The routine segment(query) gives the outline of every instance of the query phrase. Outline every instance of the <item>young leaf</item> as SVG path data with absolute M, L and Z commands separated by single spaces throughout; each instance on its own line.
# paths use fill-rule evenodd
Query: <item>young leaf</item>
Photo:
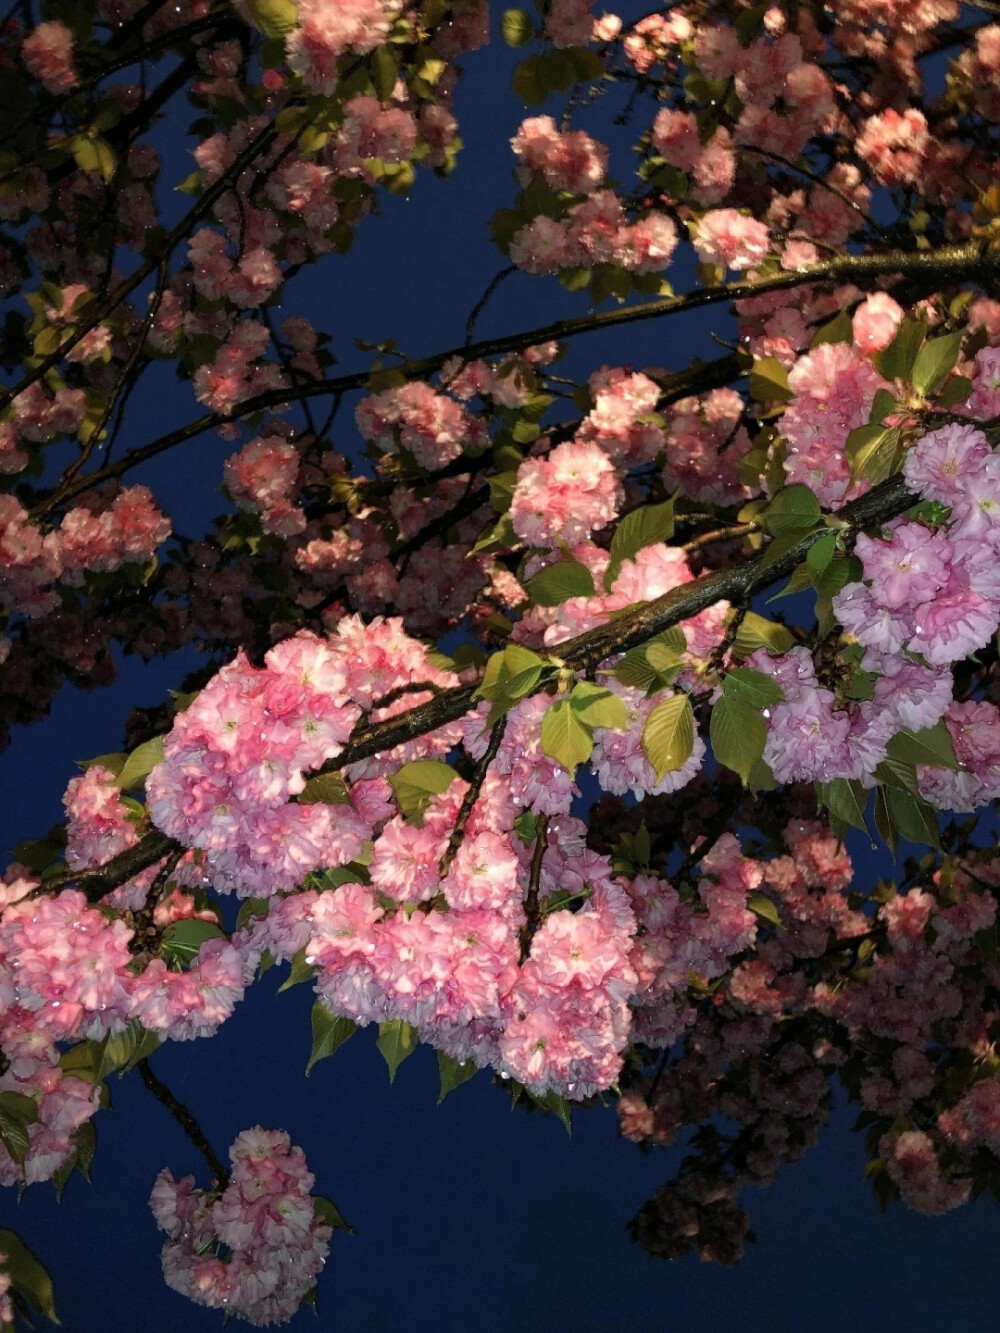
M 897 330 L 895 337 L 883 351 L 876 353 L 873 359 L 884 378 L 891 382 L 898 380 L 909 382 L 916 358 L 925 337 L 927 326 L 922 322 L 909 319 L 904 319 Z
M 307 780 L 303 789 L 298 798 L 299 803 L 350 804 L 350 799 L 344 779 L 340 773 L 319 774 Z
M 167 926 L 163 933 L 163 952 L 174 962 L 180 965 L 186 970 L 195 960 L 203 943 L 212 938 L 225 938 L 225 933 L 216 923 L 195 918 L 178 920 Z
M 512 702 L 530 693 L 537 683 L 546 664 L 543 659 L 533 652 L 518 645 L 511 644 L 501 651 L 492 655 L 487 662 L 484 676 L 475 694 L 495 702 L 505 701 Z
M 164 761 L 164 736 L 157 736 L 139 746 L 131 752 L 117 776 L 117 784 L 124 791 L 137 787 L 142 784 L 153 768 Z
M 440 1091 L 437 1102 L 438 1106 L 451 1091 L 473 1077 L 477 1071 L 477 1067 L 474 1061 L 470 1060 L 461 1063 L 439 1050 L 437 1054 L 440 1080 Z
M 773 499 L 761 516 L 767 531 L 773 536 L 778 537 L 801 533 L 810 530 L 821 520 L 821 509 L 815 494 L 805 485 L 791 485 L 783 488 Z
M 766 726 L 757 709 L 742 701 L 725 694 L 713 707 L 710 723 L 710 738 L 715 759 L 738 774 L 746 786 L 754 766 L 762 756 L 767 736 Z
M 738 657 L 747 657 L 763 646 L 773 656 L 788 652 L 796 640 L 785 626 L 752 612 L 746 612 L 737 630 L 734 643 L 734 651 Z
M 917 764 L 961 770 L 961 765 L 956 756 L 950 732 L 942 718 L 934 727 L 915 732 L 904 728 L 888 742 L 887 757 L 903 764 Z
M 926 801 L 893 787 L 885 787 L 885 791 L 888 807 L 895 824 L 902 836 L 918 844 L 925 844 L 940 849 L 939 827 L 933 809 Z
M 593 748 L 593 739 L 590 727 L 582 721 L 568 699 L 560 699 L 549 707 L 542 720 L 540 741 L 543 752 L 556 760 L 570 775 L 574 775 L 579 764 L 588 761 Z
M 404 765 L 394 774 L 390 775 L 389 779 L 402 815 L 409 822 L 421 822 L 423 814 L 433 795 L 445 792 L 457 775 L 456 771 L 448 765 L 438 760 L 416 760 Z
M 390 49 L 386 46 L 380 46 L 374 51 L 369 59 L 369 66 L 376 93 L 381 102 L 386 103 L 390 101 L 399 75 L 397 63 Z
M 284 37 L 298 26 L 298 10 L 294 0 L 246 0 L 252 23 L 267 37 L 274 38 Z
M 289 974 L 279 988 L 279 993 L 286 991 L 294 986 L 311 980 L 315 975 L 315 967 L 306 961 L 306 950 L 303 948 L 292 957 Z
M 930 396 L 952 371 L 957 363 L 959 357 L 963 335 L 961 331 L 927 340 L 916 355 L 913 367 L 913 384 L 917 392 L 925 397 Z
M 746 705 L 758 710 L 771 707 L 784 700 L 784 692 L 774 679 L 764 672 L 748 667 L 738 667 L 730 671 L 725 678 L 723 689 L 727 699 L 731 699 L 739 705 Z
M 655 773 L 658 784 L 667 773 L 681 769 L 693 753 L 694 737 L 694 721 L 690 698 L 686 693 L 678 693 L 658 703 L 647 718 L 642 734 L 642 749 Z
M 592 597 L 595 592 L 593 577 L 589 569 L 581 563 L 573 560 L 564 560 L 545 567 L 525 584 L 525 588 L 532 600 L 539 606 L 556 606 L 574 597 Z
M 10 1276 L 13 1287 L 31 1306 L 56 1324 L 60 1322 L 56 1315 L 52 1282 L 46 1270 L 34 1255 L 14 1232 L 0 1229 L 0 1251 L 6 1258 L 5 1267 Z
M 604 579 L 605 590 L 610 591 L 620 572 L 622 562 L 627 559 L 631 560 L 645 547 L 667 541 L 674 533 L 674 497 L 663 503 L 639 508 L 626 515 L 619 524 L 613 536 L 610 548 L 610 560 Z
M 845 824 L 867 832 L 864 814 L 869 794 L 857 780 L 836 779 L 829 782 L 816 783 L 820 806 L 827 808 L 831 815 Z
M 778 909 L 772 899 L 762 892 L 752 892 L 747 899 L 747 908 L 760 918 L 767 921 L 781 930 L 783 927 Z
M 312 1048 L 305 1072 L 307 1078 L 317 1062 L 331 1055 L 345 1042 L 350 1038 L 357 1029 L 357 1024 L 344 1016 L 333 1014 L 321 1000 L 316 1000 L 313 1006 L 311 1018 L 312 1034 Z
M 626 730 L 628 724 L 627 711 L 621 698 L 610 691 L 585 680 L 577 684 L 573 689 L 570 696 L 570 702 L 573 709 L 588 726 Z
M 356 1230 L 346 1221 L 334 1202 L 326 1196 L 318 1195 L 313 1195 L 313 1201 L 314 1213 L 321 1221 L 335 1230 L 341 1230 L 353 1235 Z
M 501 21 L 501 29 L 504 41 L 510 46 L 516 48 L 524 45 L 531 41 L 534 35 L 534 23 L 528 14 L 519 9 L 508 9 L 503 13 Z
M 789 384 L 787 369 L 774 357 L 765 357 L 754 361 L 748 377 L 750 394 L 755 401 L 763 403 L 787 402 L 794 396 Z
M 388 1067 L 390 1083 L 394 1082 L 396 1073 L 401 1063 L 413 1053 L 418 1043 L 415 1029 L 403 1020 L 395 1019 L 380 1023 L 377 1045 Z
M 22 1164 L 25 1160 L 30 1144 L 27 1126 L 38 1121 L 38 1105 L 34 1098 L 12 1091 L 0 1093 L 0 1140 L 15 1163 Z

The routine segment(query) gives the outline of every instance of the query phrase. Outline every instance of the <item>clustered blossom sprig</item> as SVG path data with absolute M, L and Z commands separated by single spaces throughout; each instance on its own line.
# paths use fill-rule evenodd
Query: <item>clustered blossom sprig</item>
M 316 1281 L 328 1258 L 331 1230 L 315 1209 L 312 1191 L 315 1181 L 301 1149 L 291 1145 L 288 1133 L 257 1127 L 240 1132 L 229 1151 L 232 1169 L 224 1189 L 215 1192 L 196 1189 L 194 1175 L 177 1181 L 167 1167 L 158 1175 L 149 1203 L 159 1228 L 168 1235 L 162 1250 L 163 1273 L 168 1286 L 199 1304 L 218 1309 L 258 1327 L 289 1322 Z

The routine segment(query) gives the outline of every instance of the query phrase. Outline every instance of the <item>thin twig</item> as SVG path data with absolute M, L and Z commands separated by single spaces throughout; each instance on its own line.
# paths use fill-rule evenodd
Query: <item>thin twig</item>
M 536 837 L 529 874 L 529 882 L 525 902 L 525 921 L 519 932 L 520 960 L 523 964 L 528 955 L 532 937 L 539 920 L 539 895 L 541 870 L 545 852 L 548 846 L 547 830 L 548 826 L 548 815 L 538 814 L 536 822 Z
M 460 808 L 446 849 L 439 866 L 439 876 L 442 880 L 448 872 L 461 845 L 470 816 L 479 796 L 489 768 L 496 757 L 503 739 L 506 726 L 507 715 L 503 713 L 492 729 L 489 742 L 486 750 L 478 762 Z
M 229 1184 L 229 1173 L 216 1155 L 208 1140 L 194 1116 L 174 1095 L 170 1090 L 153 1072 L 147 1058 L 137 1062 L 136 1067 L 145 1086 L 167 1109 L 192 1143 L 203 1156 L 213 1176 L 213 1186 L 221 1191 Z

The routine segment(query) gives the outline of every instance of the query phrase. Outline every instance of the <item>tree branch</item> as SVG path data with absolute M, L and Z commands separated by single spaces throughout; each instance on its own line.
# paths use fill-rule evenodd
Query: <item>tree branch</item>
M 742 603 L 786 575 L 803 560 L 812 543 L 829 529 L 819 527 L 775 559 L 768 560 L 768 547 L 734 566 L 707 574 L 672 589 L 652 602 L 640 603 L 604 624 L 557 645 L 558 660 L 574 671 L 589 671 L 606 659 L 629 650 L 720 601 Z M 316 771 L 320 773 L 339 771 L 460 719 L 476 704 L 477 681 L 443 691 L 429 701 L 392 718 L 360 725 L 342 751 Z M 51 891 L 75 882 L 94 901 L 176 849 L 177 842 L 156 830 L 144 837 L 141 842 L 99 867 L 78 871 L 66 870 L 45 880 L 44 891 Z M 836 511 L 836 516 L 856 528 L 882 524 L 904 512 L 915 500 L 900 473 L 877 485 L 865 495 Z
M 208 1140 L 194 1116 L 174 1095 L 170 1090 L 153 1072 L 147 1059 L 141 1059 L 136 1066 L 144 1085 L 167 1109 L 192 1143 L 203 1156 L 214 1178 L 213 1185 L 221 1190 L 229 1184 L 229 1173 L 216 1155 Z

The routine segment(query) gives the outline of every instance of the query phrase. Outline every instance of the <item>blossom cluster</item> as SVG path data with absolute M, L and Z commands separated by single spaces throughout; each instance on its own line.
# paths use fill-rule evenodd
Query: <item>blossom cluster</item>
M 210 682 L 178 719 L 166 741 L 164 762 L 153 769 L 146 786 L 153 823 L 186 846 L 202 851 L 205 876 L 219 889 L 236 891 L 240 896 L 265 895 L 293 887 L 316 868 L 342 865 L 356 858 L 372 829 L 362 807 L 290 800 L 304 791 L 306 772 L 339 755 L 365 707 L 370 708 L 380 694 L 414 682 L 433 686 L 449 682 L 449 675 L 429 665 L 424 647 L 402 633 L 397 622 L 367 626 L 345 619 L 329 642 L 305 631 L 271 649 L 261 670 L 253 667 L 242 653 Z M 383 677 L 379 659 L 389 668 Z
M 168 1235 L 160 1256 L 167 1285 L 199 1304 L 218 1309 L 258 1327 L 289 1322 L 322 1270 L 328 1255 L 331 1230 L 316 1211 L 312 1194 L 315 1179 L 300 1148 L 291 1145 L 288 1133 L 257 1127 L 239 1133 L 230 1150 L 231 1172 L 224 1186 L 211 1191 L 197 1189 L 193 1175 L 176 1181 L 168 1167 L 159 1172 L 149 1203 L 158 1227 Z
M 127 563 L 141 563 L 149 560 L 170 534 L 171 525 L 145 486 L 133 486 L 120 491 L 110 502 L 107 494 L 92 494 L 67 511 L 60 526 L 43 534 L 15 495 L 0 495 L 0 592 L 25 615 L 35 617 L 45 614 L 59 605 L 54 583 L 81 586 L 87 572 L 112 572 Z

